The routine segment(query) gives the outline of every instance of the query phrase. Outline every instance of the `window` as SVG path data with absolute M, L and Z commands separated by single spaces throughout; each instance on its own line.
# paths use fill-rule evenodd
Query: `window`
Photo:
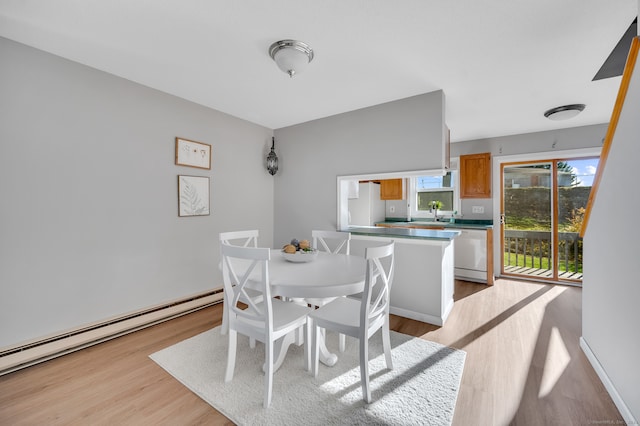
M 443 176 L 421 176 L 410 179 L 410 195 L 409 202 L 412 217 L 433 217 L 433 212 L 430 207 L 433 201 L 439 201 L 443 204 L 439 212 L 450 214 L 457 210 L 458 201 L 457 190 L 457 172 L 451 171 Z

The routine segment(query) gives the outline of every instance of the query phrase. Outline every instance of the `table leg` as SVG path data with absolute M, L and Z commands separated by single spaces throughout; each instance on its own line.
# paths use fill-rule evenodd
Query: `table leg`
M 337 355 L 330 352 L 329 351 L 326 345 L 326 340 L 325 336 L 326 330 L 322 329 L 321 333 L 321 337 L 319 347 L 319 360 L 324 364 L 330 367 L 335 365 L 338 359 Z M 308 298 L 304 301 L 312 306 L 321 307 L 335 299 L 335 297 L 330 298 L 326 298 L 322 299 L 316 298 Z
M 338 358 L 336 354 L 330 353 L 326 345 L 326 335 L 325 337 L 326 330 L 322 329 L 321 333 L 321 337 L 319 347 L 319 360 L 324 364 L 331 367 L 335 365 Z
M 296 330 L 282 337 L 282 338 L 275 342 L 274 351 L 275 358 L 274 361 L 274 372 L 280 368 L 287 354 L 289 346 L 293 344 L 299 346 L 304 344 L 303 336 Z M 337 355 L 330 352 L 326 346 L 325 337 L 325 331 L 323 328 L 321 332 L 322 337 L 320 341 L 319 350 L 319 360 L 325 365 L 330 367 L 335 365 L 338 359 Z M 263 365 L 263 371 L 266 372 L 266 365 Z
M 298 337 L 297 331 L 292 331 L 275 342 L 274 351 L 274 372 L 278 370 L 284 361 L 287 352 L 290 345 L 295 344 L 299 346 L 303 343 L 303 339 Z M 266 365 L 263 365 L 263 371 L 266 372 Z

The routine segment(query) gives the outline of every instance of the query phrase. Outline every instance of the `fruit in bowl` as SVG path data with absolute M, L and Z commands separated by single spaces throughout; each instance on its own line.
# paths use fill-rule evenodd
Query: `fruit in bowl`
M 307 250 L 311 249 L 311 246 L 309 241 L 307 240 L 301 240 L 298 246 L 300 250 Z
M 310 244 L 309 240 L 302 240 L 292 239 L 290 243 L 285 245 L 282 249 L 282 253 L 285 259 L 294 262 L 306 262 L 311 261 L 315 258 L 317 254 L 317 250 L 313 249 Z
M 304 240 L 300 240 L 293 238 L 291 242 L 283 247 L 283 251 L 287 253 L 293 253 L 296 251 L 313 251 L 310 241 L 305 239 Z

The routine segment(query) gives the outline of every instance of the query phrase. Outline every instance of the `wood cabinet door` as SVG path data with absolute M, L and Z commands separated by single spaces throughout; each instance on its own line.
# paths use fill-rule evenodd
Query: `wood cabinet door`
M 460 156 L 460 162 L 459 166 L 460 172 L 460 182 L 461 186 L 460 190 L 461 198 L 491 198 L 491 153 L 483 153 L 481 154 L 464 155 Z
M 389 179 L 385 180 L 381 180 L 380 195 L 380 200 L 400 200 L 404 199 L 403 183 L 403 179 Z
M 444 226 L 432 225 L 417 225 L 413 226 L 408 227 L 410 228 L 418 229 L 431 230 L 436 230 L 440 231 L 441 230 L 445 230 L 445 228 Z

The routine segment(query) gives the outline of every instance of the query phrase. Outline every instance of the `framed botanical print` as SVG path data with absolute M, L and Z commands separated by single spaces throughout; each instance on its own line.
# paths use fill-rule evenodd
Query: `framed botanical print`
M 209 177 L 192 176 L 178 175 L 178 191 L 179 217 L 194 216 L 202 216 L 210 214 L 210 204 L 209 195 L 210 191 L 209 184 Z
M 175 164 L 178 165 L 193 167 L 205 169 L 211 169 L 211 145 L 176 137 L 175 142 Z

